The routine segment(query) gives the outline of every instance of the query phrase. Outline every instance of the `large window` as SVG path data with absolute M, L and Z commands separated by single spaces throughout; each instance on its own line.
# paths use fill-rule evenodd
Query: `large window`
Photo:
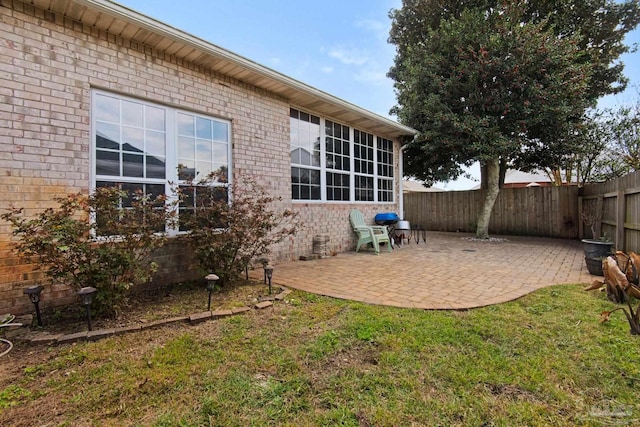
M 299 201 L 311 200 L 381 202 L 394 202 L 394 162 L 392 141 L 328 120 L 291 108 L 290 113 L 291 137 L 291 171 L 292 199 Z
M 331 200 L 350 201 L 350 176 L 349 171 L 351 170 L 350 163 L 350 128 L 327 120 L 325 122 L 325 146 L 326 172 L 326 184 L 327 200 Z
M 321 200 L 320 163 L 320 118 L 306 113 L 291 109 L 290 116 L 291 140 L 291 166 L 292 188 L 292 198 L 295 200 Z
M 92 185 L 96 187 L 119 185 L 126 190 L 141 190 L 147 195 L 170 194 L 169 182 L 185 185 L 189 181 L 197 181 L 210 175 L 215 176 L 212 186 L 227 197 L 230 167 L 230 122 L 101 91 L 93 91 L 92 96 L 93 107 L 92 119 L 94 164 Z M 195 196 L 186 198 L 179 210 L 183 213 L 194 206 Z
M 377 147 L 378 182 L 378 200 L 388 202 L 393 201 L 393 179 L 394 175 L 393 152 L 393 142 L 390 140 L 382 138 L 378 138 Z
M 375 192 L 374 185 L 374 137 L 370 134 L 356 130 L 354 130 L 354 152 L 355 186 L 355 201 L 375 201 L 374 196 Z

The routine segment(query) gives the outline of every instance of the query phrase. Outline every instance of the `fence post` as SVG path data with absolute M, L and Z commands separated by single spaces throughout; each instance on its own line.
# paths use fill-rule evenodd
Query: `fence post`
M 595 232 L 596 236 L 591 236 L 595 239 L 597 235 L 598 237 L 602 237 L 602 223 L 603 211 L 604 199 L 604 195 L 598 195 L 596 201 L 596 216 L 598 219 L 595 225 Z
M 625 238 L 626 236 L 625 230 L 626 210 L 626 195 L 624 189 L 620 188 L 620 181 L 618 181 L 617 186 L 616 215 L 616 249 L 619 250 L 624 251 L 626 246 Z
M 578 238 L 583 240 L 584 236 L 584 224 L 582 216 L 583 208 L 583 198 L 582 196 L 578 196 L 578 211 L 577 209 L 578 215 Z

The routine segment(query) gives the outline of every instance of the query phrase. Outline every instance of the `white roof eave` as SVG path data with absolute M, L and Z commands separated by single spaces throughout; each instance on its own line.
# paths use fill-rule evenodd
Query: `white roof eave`
M 216 66 L 211 67 L 214 71 L 224 68 L 231 77 L 264 89 L 288 99 L 291 104 L 303 108 L 308 108 L 315 112 L 380 135 L 392 138 L 410 137 L 417 134 L 416 130 L 379 115 L 308 85 L 188 33 L 109 0 L 31 0 L 30 3 L 39 8 L 57 13 L 61 13 L 70 18 L 105 31 L 113 27 L 113 20 L 125 22 L 127 26 L 135 26 L 127 29 L 129 34 L 136 33 L 136 27 L 144 31 L 143 40 L 135 40 L 142 43 L 149 40 L 149 34 L 155 35 L 155 44 L 158 44 L 158 36 L 175 44 L 197 51 L 198 58 Z

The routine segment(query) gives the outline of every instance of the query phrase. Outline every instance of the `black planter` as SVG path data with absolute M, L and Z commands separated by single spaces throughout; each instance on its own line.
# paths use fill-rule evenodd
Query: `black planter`
M 602 262 L 604 258 L 605 257 L 599 258 L 589 258 L 585 257 L 585 261 L 587 268 L 588 272 L 592 275 L 599 276 L 603 276 Z
M 585 257 L 594 259 L 595 258 L 599 258 L 606 257 L 613 254 L 612 248 L 615 242 L 606 242 L 598 240 L 588 239 L 584 239 L 582 240 Z
M 602 265 L 602 260 L 613 254 L 612 248 L 615 242 L 606 242 L 598 240 L 588 239 L 583 239 L 582 242 L 587 268 L 590 274 L 599 276 L 603 276 Z

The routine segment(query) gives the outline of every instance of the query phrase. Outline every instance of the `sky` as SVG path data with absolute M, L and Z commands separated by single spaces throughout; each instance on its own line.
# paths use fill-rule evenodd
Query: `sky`
M 116 0 L 120 4 L 283 74 L 382 116 L 396 119 L 388 113 L 396 102 L 393 82 L 386 75 L 394 61 L 395 47 L 387 43 L 390 26 L 389 10 L 402 7 L 401 0 L 331 0 L 300 2 L 284 0 L 186 0 L 179 2 L 172 0 Z M 626 74 L 631 80 L 626 93 L 600 100 L 599 107 L 615 107 L 632 103 L 640 97 L 640 52 L 622 56 Z M 462 178 L 454 182 L 436 184 L 440 188 L 451 190 L 471 189 L 478 182 Z M 640 43 L 640 29 L 627 35 L 627 44 Z M 479 168 L 476 164 L 470 171 L 472 175 L 479 176 Z

